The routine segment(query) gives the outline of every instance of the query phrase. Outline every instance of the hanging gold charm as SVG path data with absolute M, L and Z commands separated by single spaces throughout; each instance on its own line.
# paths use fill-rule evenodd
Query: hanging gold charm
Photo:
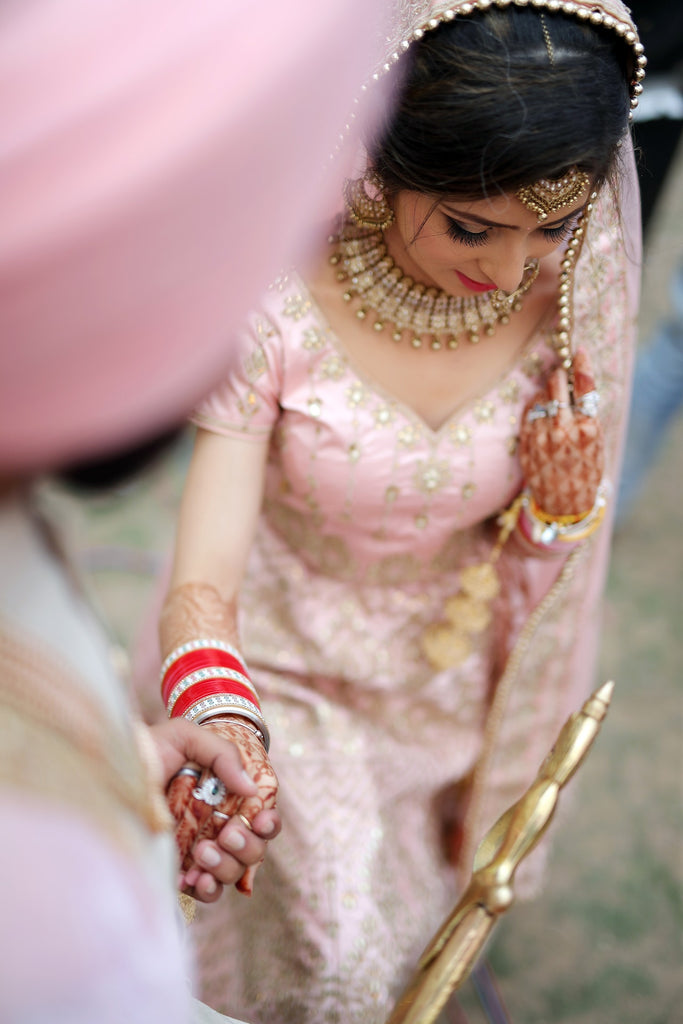
M 496 566 L 504 545 L 515 528 L 523 500 L 521 494 L 498 516 L 499 534 L 488 561 L 467 566 L 460 575 L 460 590 L 447 599 L 444 606 L 444 619 L 427 627 L 421 636 L 421 649 L 428 661 L 438 672 L 463 663 L 473 651 L 473 637 L 487 629 L 492 619 L 491 604 L 500 592 L 501 586 Z

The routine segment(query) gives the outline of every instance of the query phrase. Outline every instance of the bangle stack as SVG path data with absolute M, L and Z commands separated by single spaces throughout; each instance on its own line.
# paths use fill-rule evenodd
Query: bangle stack
M 174 650 L 164 661 L 161 671 L 161 692 L 169 717 L 183 717 L 199 725 L 219 715 L 231 714 L 250 723 L 255 727 L 254 731 L 268 751 L 270 740 L 268 730 L 261 711 L 260 702 L 240 652 L 231 645 L 221 640 L 202 638 L 185 643 Z
M 608 481 L 603 480 L 599 486 L 593 508 L 581 515 L 552 515 L 539 510 L 528 488 L 523 492 L 519 524 L 523 536 L 534 544 L 555 550 L 562 550 L 564 545 L 577 543 L 589 537 L 598 529 L 604 518 L 607 506 L 607 499 L 610 487 Z

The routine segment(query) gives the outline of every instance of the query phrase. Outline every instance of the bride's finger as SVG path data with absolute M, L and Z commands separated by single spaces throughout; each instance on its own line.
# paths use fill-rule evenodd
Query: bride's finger
M 565 425 L 570 421 L 572 416 L 570 406 L 569 386 L 566 371 L 562 368 L 558 368 L 552 372 L 548 381 L 548 385 L 549 403 L 552 405 L 557 403 L 553 412 L 560 424 Z
M 574 358 L 574 400 L 578 406 L 584 395 L 596 391 L 596 386 L 591 363 L 590 358 L 584 349 L 578 349 Z

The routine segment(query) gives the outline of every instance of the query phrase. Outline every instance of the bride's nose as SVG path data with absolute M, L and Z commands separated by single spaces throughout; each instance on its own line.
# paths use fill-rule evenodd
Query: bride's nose
M 479 262 L 482 269 L 497 288 L 509 293 L 515 291 L 522 282 L 525 267 L 529 261 L 526 245 L 520 240 L 501 245 L 499 250 Z

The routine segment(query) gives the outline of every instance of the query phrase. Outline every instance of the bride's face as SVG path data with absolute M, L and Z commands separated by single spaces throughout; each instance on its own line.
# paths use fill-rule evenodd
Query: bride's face
M 397 194 L 393 202 L 395 221 L 385 233 L 391 254 L 404 271 L 425 284 L 434 285 L 455 296 L 465 297 L 495 289 L 512 292 L 521 284 L 525 265 L 533 258 L 542 259 L 556 250 L 568 236 L 588 199 L 588 191 L 576 201 L 539 223 L 537 214 L 529 209 L 513 194 L 503 194 L 492 199 L 462 200 L 452 197 L 435 202 L 434 198 L 421 193 L 404 191 Z

